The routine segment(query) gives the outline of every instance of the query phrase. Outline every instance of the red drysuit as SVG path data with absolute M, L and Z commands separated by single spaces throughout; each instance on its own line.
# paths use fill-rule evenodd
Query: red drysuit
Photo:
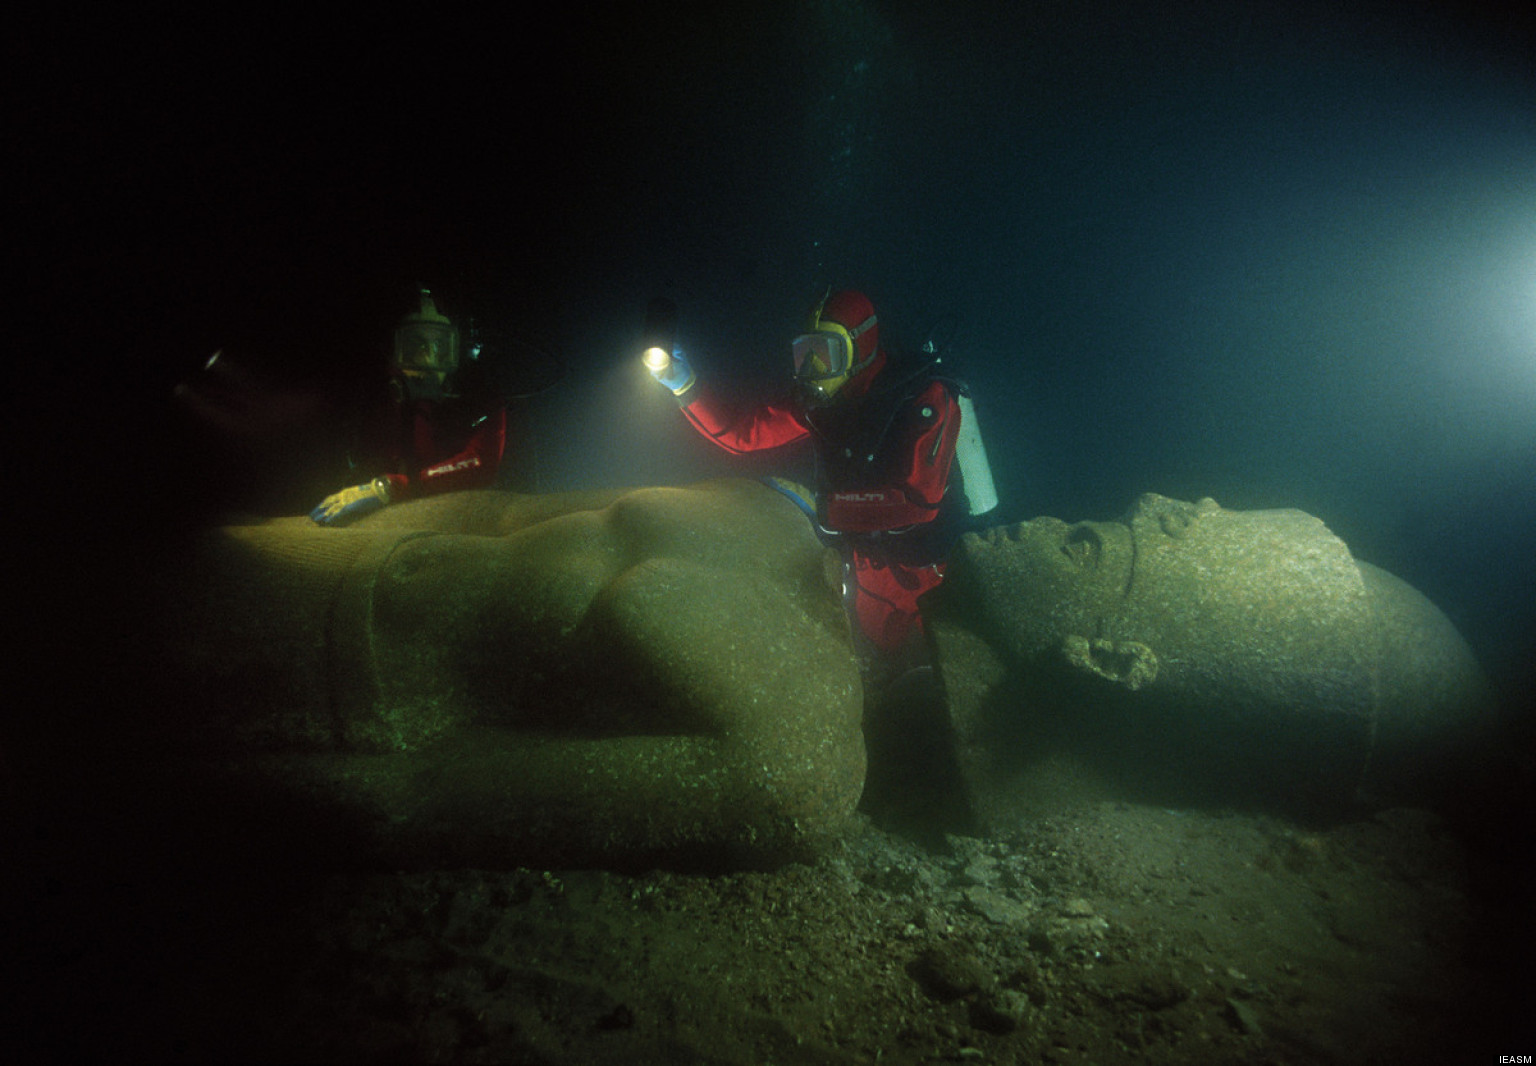
M 776 447 L 811 438 L 818 452 L 817 517 L 821 528 L 847 547 L 850 608 L 863 634 L 882 652 L 894 652 L 922 628 L 916 599 L 941 581 L 944 564 L 932 538 L 923 536 L 939 518 L 951 472 L 961 417 L 952 387 L 926 367 L 897 372 L 889 368 L 882 351 L 823 407 L 805 408 L 791 401 L 771 403 L 734 413 L 699 382 L 681 398 L 684 415 L 705 436 L 727 451 L 739 453 Z

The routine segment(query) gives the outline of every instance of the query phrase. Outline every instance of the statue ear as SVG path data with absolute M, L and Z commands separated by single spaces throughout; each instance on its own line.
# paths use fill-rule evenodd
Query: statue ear
M 1134 641 L 1113 641 L 1106 639 L 1069 635 L 1063 641 L 1062 652 L 1069 665 L 1135 691 L 1153 682 L 1158 674 L 1158 658 L 1150 646 Z

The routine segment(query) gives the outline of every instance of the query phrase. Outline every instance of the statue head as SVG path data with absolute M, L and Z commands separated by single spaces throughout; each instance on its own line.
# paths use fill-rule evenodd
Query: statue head
M 1046 517 L 965 536 L 952 557 L 945 585 L 928 613 L 947 683 L 959 656 L 974 656 L 978 640 L 996 660 L 1001 679 L 984 698 L 951 695 L 951 712 L 962 738 L 996 733 L 995 743 L 1037 744 L 1046 723 L 1090 734 L 1092 744 L 1112 742 L 1157 759 L 1201 753 L 1204 765 L 1177 772 L 1216 772 L 1242 755 L 1238 781 L 1251 777 L 1254 760 L 1278 764 L 1283 751 L 1304 751 L 1280 789 L 1306 788 L 1305 779 L 1358 782 L 1368 772 L 1403 771 L 1413 760 L 1403 754 L 1460 729 L 1486 707 L 1486 686 L 1469 650 L 1445 617 L 1409 586 L 1353 558 L 1346 545 L 1318 519 L 1297 510 L 1230 511 L 1207 498 L 1193 504 L 1148 493 L 1118 521 L 1070 524 Z M 971 642 L 954 639 L 962 628 Z

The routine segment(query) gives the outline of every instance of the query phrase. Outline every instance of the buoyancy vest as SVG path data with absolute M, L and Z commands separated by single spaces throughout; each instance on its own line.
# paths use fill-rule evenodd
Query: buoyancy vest
M 822 493 L 884 488 L 903 477 L 899 466 L 907 457 L 889 444 L 918 429 L 914 422 L 923 417 L 917 399 L 935 383 L 941 384 L 952 394 L 961 410 L 961 423 L 954 465 L 949 475 L 939 521 L 946 523 L 989 512 L 998 503 L 966 382 L 943 367 L 941 357 L 925 354 L 917 363 L 888 367 L 866 394 L 850 404 L 834 404 L 806 412 L 805 421 L 816 438 L 818 488 Z

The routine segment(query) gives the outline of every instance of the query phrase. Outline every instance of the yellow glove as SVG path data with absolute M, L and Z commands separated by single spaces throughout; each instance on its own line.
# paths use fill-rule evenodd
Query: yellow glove
M 310 513 L 310 517 L 318 524 L 327 526 L 347 523 L 363 515 L 379 509 L 390 502 L 391 486 L 387 478 L 379 477 L 368 483 L 344 489 L 328 496 Z

